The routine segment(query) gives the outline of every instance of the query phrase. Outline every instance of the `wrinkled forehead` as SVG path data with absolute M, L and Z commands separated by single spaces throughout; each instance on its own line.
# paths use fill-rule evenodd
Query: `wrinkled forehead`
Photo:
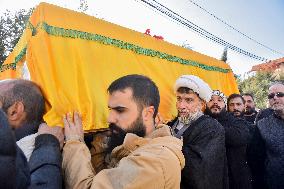
M 272 85 L 269 89 L 269 93 L 282 92 L 284 92 L 284 85 L 282 84 L 274 84 L 276 85 Z

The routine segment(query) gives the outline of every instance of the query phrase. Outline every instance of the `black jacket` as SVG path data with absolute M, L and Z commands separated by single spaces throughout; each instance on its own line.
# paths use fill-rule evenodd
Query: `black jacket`
M 12 133 L 5 115 L 0 109 L 0 188 L 19 188 L 23 189 L 30 188 L 37 188 L 62 189 L 62 181 L 61 168 L 62 158 L 60 150 L 59 142 L 53 135 L 45 134 L 40 135 L 36 137 L 35 142 L 35 148 L 28 163 L 26 158 L 20 148 L 16 144 L 15 138 Z
M 282 119 L 276 115 L 273 114 L 268 117 L 262 119 L 258 121 L 255 134 L 252 140 L 252 144 L 250 145 L 249 156 L 251 160 L 252 164 L 252 170 L 254 181 L 254 188 L 265 189 L 263 188 L 276 189 L 284 188 L 284 119 Z
M 243 116 L 245 120 L 251 124 L 254 124 L 256 119 L 256 117 L 258 113 L 259 112 L 255 111 L 251 114 L 253 115 L 248 115 L 244 114 L 244 116 Z
M 224 128 L 214 119 L 208 116 L 204 115 L 195 121 L 187 128 L 183 134 L 183 148 L 182 150 L 185 157 L 185 166 L 182 171 L 181 186 L 182 189 L 219 189 L 228 188 L 227 164 L 226 163 L 225 136 Z M 168 123 L 169 126 L 173 126 L 177 119 L 176 117 L 172 122 Z
M 273 114 L 274 111 L 270 108 L 265 108 L 267 109 L 260 110 L 256 116 L 256 118 L 255 123 L 256 123 L 262 119 L 268 117 Z
M 29 187 L 30 183 L 30 172 L 27 160 L 24 154 L 21 149 L 17 146 L 16 147 L 17 152 L 16 159 L 16 188 L 19 189 L 24 189 Z
M 249 127 L 248 123 L 243 119 L 237 118 L 231 113 L 223 112 L 216 117 L 217 121 L 223 126 L 225 130 L 226 146 L 227 159 L 228 163 L 229 183 L 230 189 L 252 189 L 252 180 L 250 171 L 247 160 L 247 151 L 246 153 L 248 143 L 250 138 Z
M 0 188 L 12 188 L 10 189 L 16 188 L 16 153 L 17 155 L 16 144 L 15 139 L 9 126 L 8 121 L 3 111 L 0 108 Z
M 35 140 L 35 148 L 31 156 L 29 161 L 29 165 L 31 177 L 31 184 L 30 188 L 39 188 L 58 189 L 62 189 L 62 180 L 63 182 L 62 175 L 61 167 L 62 161 L 62 156 L 60 150 L 60 145 L 56 137 L 52 135 L 48 134 L 42 134 L 37 136 Z

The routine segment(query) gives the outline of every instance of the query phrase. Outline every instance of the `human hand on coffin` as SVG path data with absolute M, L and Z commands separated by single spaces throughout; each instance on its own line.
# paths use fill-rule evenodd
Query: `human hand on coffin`
M 84 134 L 83 129 L 81 116 L 78 112 L 74 112 L 74 113 L 73 117 L 71 113 L 69 113 L 63 116 L 64 128 L 65 139 L 66 141 L 73 140 L 77 140 L 81 142 L 84 142 Z
M 60 149 L 62 149 L 64 141 L 64 137 L 63 128 L 58 126 L 55 126 L 51 127 L 46 124 L 47 123 L 43 123 L 41 124 L 40 125 L 38 131 L 38 135 L 43 134 L 50 134 L 56 137 L 58 140 L 60 144 Z

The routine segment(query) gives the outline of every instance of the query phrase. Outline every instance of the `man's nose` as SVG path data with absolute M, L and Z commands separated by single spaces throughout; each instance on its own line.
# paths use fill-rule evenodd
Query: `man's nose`
M 182 100 L 179 104 L 179 108 L 182 109 L 184 109 L 186 106 L 186 104 L 184 100 Z
M 115 113 L 114 115 L 113 111 L 110 111 L 108 116 L 107 121 L 110 125 L 110 123 L 115 123 L 116 118 L 115 117 Z

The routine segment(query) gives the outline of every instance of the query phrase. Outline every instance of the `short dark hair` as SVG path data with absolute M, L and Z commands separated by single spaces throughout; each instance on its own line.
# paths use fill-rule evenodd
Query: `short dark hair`
M 250 96 L 253 100 L 254 102 L 254 97 L 252 93 L 244 93 L 243 92 L 242 97 L 245 96 Z
M 2 98 L 3 106 L 3 110 L 7 113 L 9 107 L 13 105 L 16 101 L 17 102 L 21 101 L 22 102 L 24 106 L 24 110 L 26 113 L 26 122 L 29 123 L 38 123 L 43 122 L 43 116 L 45 112 L 45 100 L 42 94 L 41 90 L 38 86 L 38 85 L 31 81 L 22 79 L 16 79 L 10 81 L 11 87 L 3 94 Z
M 245 101 L 243 97 L 239 94 L 234 93 L 230 95 L 227 100 L 227 107 L 229 107 L 229 103 L 232 99 L 237 98 L 241 98 L 241 99 L 244 105 L 245 103 Z
M 153 118 L 155 118 L 158 112 L 159 105 L 160 101 L 160 97 L 158 88 L 154 82 L 149 78 L 145 76 L 136 74 L 131 74 L 133 75 L 127 75 L 120 78 L 112 82 L 110 86 L 108 87 L 107 91 L 111 94 L 116 91 L 121 91 L 129 87 L 132 91 L 133 95 L 132 95 L 134 100 L 140 108 L 150 106 L 154 106 L 155 110 L 154 113 Z

